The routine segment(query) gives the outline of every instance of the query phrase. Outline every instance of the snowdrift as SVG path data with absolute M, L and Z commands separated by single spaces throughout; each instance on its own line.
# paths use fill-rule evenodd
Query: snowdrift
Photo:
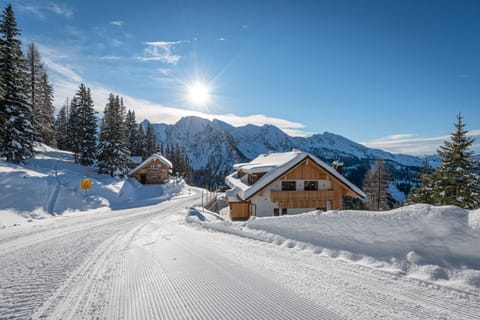
M 478 215 L 478 211 L 470 213 L 466 210 L 454 206 L 437 207 L 426 205 L 413 205 L 386 212 L 352 211 L 325 212 L 317 211 L 294 216 L 284 216 L 276 218 L 260 218 L 252 219 L 246 223 L 247 227 L 254 230 L 260 230 L 288 238 L 318 246 L 364 254 L 381 259 L 387 259 L 391 257 L 406 257 L 410 262 L 419 263 L 430 263 L 442 265 L 469 266 L 480 270 L 480 230 L 475 227 L 477 223 L 473 216 Z M 471 222 L 469 225 L 469 215 L 472 215 Z
M 227 219 L 203 209 L 191 209 L 185 220 L 192 225 L 281 246 L 287 249 L 292 248 L 303 250 L 307 254 L 317 254 L 391 272 L 399 276 L 405 276 L 460 289 L 478 290 L 480 286 L 480 210 L 469 211 L 453 206 L 437 207 L 419 204 L 383 212 L 357 211 L 315 211 L 297 215 L 274 217 L 252 218 L 246 222 L 232 222 Z

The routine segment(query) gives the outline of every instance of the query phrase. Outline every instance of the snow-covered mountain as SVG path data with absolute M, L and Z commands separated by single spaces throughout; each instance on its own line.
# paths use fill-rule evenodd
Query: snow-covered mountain
M 345 162 L 345 176 L 355 184 L 360 185 L 364 174 L 376 158 L 383 158 L 389 165 L 394 181 L 394 185 L 404 183 L 410 185 L 419 167 L 422 167 L 422 159 L 414 156 L 394 154 L 376 149 L 372 149 L 357 143 L 339 135 L 327 132 L 307 137 L 292 137 L 273 125 L 256 126 L 251 124 L 239 127 L 235 127 L 220 120 L 209 120 L 196 117 L 184 117 L 173 125 L 161 124 L 153 124 L 156 134 L 157 142 L 165 146 L 179 144 L 189 156 L 194 173 L 194 180 L 199 184 L 222 184 L 224 176 L 231 172 L 233 164 L 248 161 L 263 153 L 271 151 L 278 152 L 289 151 L 295 148 L 310 152 L 328 163 L 338 160 Z

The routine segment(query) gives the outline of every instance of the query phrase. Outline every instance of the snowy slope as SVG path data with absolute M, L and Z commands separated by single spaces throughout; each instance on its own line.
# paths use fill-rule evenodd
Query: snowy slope
M 24 222 L 31 218 L 43 218 L 70 212 L 98 210 L 103 211 L 123 209 L 156 203 L 173 193 L 179 190 L 180 186 L 175 184 L 166 186 L 143 186 L 133 179 L 120 179 L 98 174 L 95 167 L 88 167 L 75 164 L 71 153 L 41 145 L 36 147 L 35 158 L 27 161 L 25 165 L 16 165 L 0 160 L 0 227 L 7 226 Z M 80 183 L 81 179 L 92 179 L 92 189 L 87 192 L 80 189 Z

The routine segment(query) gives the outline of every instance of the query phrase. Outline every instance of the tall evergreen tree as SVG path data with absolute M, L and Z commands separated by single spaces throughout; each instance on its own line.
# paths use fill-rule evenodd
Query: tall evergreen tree
M 33 149 L 32 140 L 33 136 L 32 117 L 32 110 L 29 100 L 29 92 L 27 74 L 27 64 L 21 49 L 21 42 L 19 38 L 20 32 L 17 26 L 12 7 L 10 4 L 3 10 L 0 20 L 0 134 L 0 155 L 6 157 L 7 161 L 18 163 L 23 161 L 33 156 Z
M 129 150 L 131 155 L 136 155 L 141 156 L 138 154 L 136 154 L 138 137 L 137 130 L 138 125 L 137 125 L 135 117 L 135 111 L 133 110 L 128 110 L 126 116 L 125 122 L 126 132 L 126 136 L 127 146 Z
M 142 157 L 142 160 L 144 160 L 150 156 L 151 155 L 147 155 L 146 148 L 146 140 L 145 133 L 141 124 L 137 126 L 137 133 L 136 131 L 137 136 L 135 150 L 134 154 Z
M 109 174 L 111 176 L 118 176 L 122 177 L 127 173 L 128 169 L 127 165 L 129 157 L 129 151 L 127 145 L 125 123 L 125 108 L 119 97 L 110 93 L 108 102 L 106 105 L 102 122 L 98 150 L 98 159 L 99 173 Z
M 454 132 L 450 135 L 450 141 L 445 141 L 443 146 L 441 146 L 437 152 L 441 160 L 441 165 L 436 168 L 434 176 L 434 195 L 436 203 L 442 205 L 455 205 L 467 209 L 471 209 L 480 207 L 480 188 L 479 190 L 480 179 L 478 175 L 478 164 L 473 158 L 474 152 L 469 149 L 474 142 L 473 138 L 467 136 L 468 131 L 464 129 L 463 117 L 458 114 Z
M 390 181 L 390 177 L 388 169 L 383 159 L 378 158 L 375 163 L 375 164 L 366 174 L 363 184 L 363 191 L 367 194 L 368 198 L 367 206 L 371 210 L 385 210 L 390 209 L 389 202 L 388 188 Z
M 61 109 L 58 114 L 55 125 L 56 127 L 56 135 L 57 147 L 58 149 L 71 151 L 71 142 L 69 134 L 69 128 L 68 124 L 69 120 L 69 105 L 68 99 L 66 103 Z
M 158 147 L 157 145 L 155 133 L 154 129 L 152 125 L 153 124 L 148 123 L 145 136 L 145 148 L 146 156 L 148 157 L 156 152 Z
M 415 203 L 434 204 L 434 188 L 433 171 L 429 164 L 427 160 L 425 160 L 424 165 L 419 175 L 419 179 L 420 186 L 416 188 L 412 188 L 409 194 L 407 201 L 409 203 Z
M 35 138 L 35 140 L 49 145 L 53 145 L 55 144 L 53 94 L 53 88 L 50 83 L 42 62 L 37 48 L 34 43 L 31 43 L 28 48 L 27 54 L 28 74 L 30 93 L 30 101 L 32 108 L 33 127 Z
M 96 119 L 93 101 L 91 95 L 90 89 L 83 84 L 81 84 L 74 98 L 72 99 L 70 109 L 70 114 L 68 122 L 68 127 L 70 139 L 72 146 L 72 150 L 75 155 L 75 162 L 78 162 L 83 165 L 91 165 L 94 163 L 96 152 Z

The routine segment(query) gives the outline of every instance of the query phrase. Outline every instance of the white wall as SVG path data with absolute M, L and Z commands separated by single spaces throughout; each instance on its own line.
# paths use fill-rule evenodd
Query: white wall
M 262 217 L 269 216 L 273 216 L 274 214 L 273 210 L 278 207 L 277 203 L 274 203 L 270 201 L 270 189 L 263 191 L 263 196 L 257 195 L 253 197 L 252 202 L 255 206 L 256 213 L 256 216 Z

